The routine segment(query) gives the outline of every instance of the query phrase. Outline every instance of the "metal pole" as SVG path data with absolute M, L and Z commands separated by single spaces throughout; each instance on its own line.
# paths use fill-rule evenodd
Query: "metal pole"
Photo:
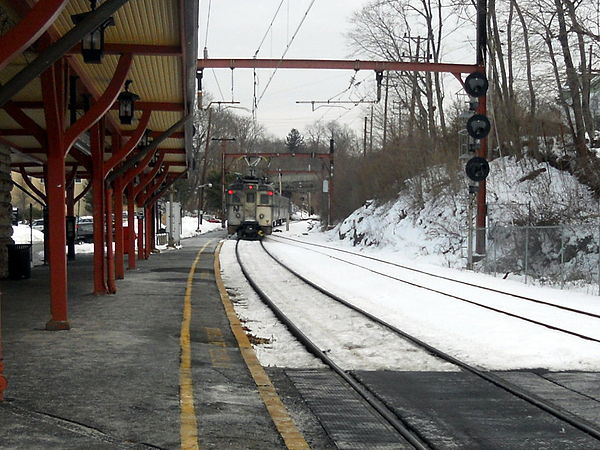
M 369 152 L 372 153 L 373 151 L 373 105 L 371 105 L 370 118 L 370 123 L 369 142 Z
M 199 219 L 198 232 L 203 221 L 204 205 L 204 192 L 206 180 L 205 181 L 207 166 L 209 145 L 210 141 L 210 135 L 212 119 L 212 109 L 208 108 L 208 120 L 206 141 L 204 157 L 202 172 L 201 181 L 201 189 L 199 201 Z
M 467 269 L 472 271 L 473 267 L 473 202 L 474 196 L 470 191 L 468 194 L 467 217 L 467 258 L 468 256 L 467 265 Z
M 221 192 L 222 196 L 221 197 L 222 203 L 221 208 L 222 206 L 222 213 L 221 228 L 225 228 L 226 210 L 226 206 L 225 204 L 226 200 L 225 189 L 226 191 L 225 182 L 225 159 L 226 145 L 226 141 L 221 141 L 222 165 L 221 181 L 222 183 Z
M 561 246 L 560 250 L 561 262 L 561 289 L 564 289 L 565 282 L 565 278 L 564 257 L 564 244 L 563 229 L 564 228 L 560 227 L 561 235 Z
M 529 237 L 529 228 L 530 228 L 529 224 L 526 225 L 525 246 L 525 284 L 527 284 L 528 280 L 528 257 Z
M 528 220 L 526 228 L 525 245 L 525 284 L 527 284 L 528 280 L 528 261 L 529 257 L 528 253 L 529 247 L 529 236 L 531 221 L 531 202 L 528 202 Z
M 387 130 L 387 122 L 388 102 L 389 80 L 389 72 L 386 72 L 385 98 L 384 99 L 384 107 L 383 130 L 383 142 L 382 147 L 384 150 L 386 146 Z
M 477 0 L 477 24 L 476 61 L 477 65 L 481 66 L 482 70 L 485 70 L 487 47 L 487 0 Z M 478 229 L 476 246 L 478 254 L 485 254 L 486 250 L 486 242 L 484 228 L 485 230 L 487 213 L 486 202 L 486 183 L 484 179 L 480 184 L 479 191 L 477 195 L 477 225 Z M 485 95 L 479 99 L 479 103 L 477 111 L 479 114 L 486 115 L 487 109 L 487 101 Z M 478 156 L 487 158 L 487 137 L 481 140 Z
M 330 158 L 329 175 L 328 198 L 328 229 L 332 224 L 332 202 L 334 191 L 334 156 L 335 142 L 332 136 L 330 140 Z
M 173 229 L 174 225 L 173 218 L 173 210 L 174 192 L 172 188 L 169 193 L 169 222 L 168 243 L 168 247 L 175 247 L 173 235 Z M 146 220 L 151 220 L 148 218 L 146 218 Z
M 368 117 L 364 117 L 364 122 L 363 141 L 363 156 L 366 157 L 367 151 L 367 127 Z

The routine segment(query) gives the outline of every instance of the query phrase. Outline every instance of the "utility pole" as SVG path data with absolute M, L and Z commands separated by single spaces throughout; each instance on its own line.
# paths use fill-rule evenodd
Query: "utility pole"
M 237 140 L 234 138 L 212 138 L 213 141 L 221 141 L 221 202 L 222 200 L 221 211 L 222 215 L 221 222 L 221 228 L 225 228 L 226 216 L 226 188 L 225 181 L 226 183 L 225 172 L 226 168 L 225 166 L 226 150 L 227 142 Z
M 332 213 L 331 215 L 333 193 L 334 189 L 334 150 L 335 142 L 333 136 L 330 140 L 329 176 L 328 191 L 328 214 L 327 225 L 329 229 L 332 224 Z
M 476 63 L 485 72 L 487 45 L 487 0 L 477 0 L 477 31 Z M 485 254 L 486 250 L 486 234 L 485 232 L 487 211 L 486 196 L 486 181 L 484 180 L 479 183 L 479 189 L 477 193 L 476 240 L 476 250 L 478 254 Z M 485 116 L 487 112 L 486 101 L 486 95 L 479 98 L 477 113 Z M 483 158 L 487 158 L 488 142 L 486 138 L 481 139 L 478 155 Z
M 370 124 L 369 143 L 369 151 L 372 155 L 373 149 L 373 105 L 371 105 L 370 118 Z
M 368 117 L 365 116 L 364 119 L 364 123 L 363 142 L 363 156 L 366 157 L 367 151 L 367 125 Z
M 202 223 L 204 211 L 204 191 L 206 180 L 205 181 L 207 166 L 208 158 L 208 154 L 210 139 L 211 126 L 212 120 L 212 110 L 209 106 L 208 111 L 208 121 L 207 130 L 206 141 L 203 164 L 201 178 L 201 189 L 199 197 L 198 216 L 198 227 L 197 231 L 200 231 L 200 227 Z
M 389 80 L 389 72 L 386 72 L 385 96 L 384 99 L 384 107 L 383 130 L 383 137 L 382 148 L 384 151 L 386 146 L 387 130 L 387 122 L 388 102 Z

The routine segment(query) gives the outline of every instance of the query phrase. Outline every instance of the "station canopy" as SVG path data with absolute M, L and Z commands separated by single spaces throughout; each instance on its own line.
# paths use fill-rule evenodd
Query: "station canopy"
M 105 117 L 106 129 L 104 160 L 110 158 L 111 139 L 119 134 L 123 143 L 134 133 L 145 111 L 152 111 L 147 126 L 155 139 L 193 111 L 197 52 L 197 16 L 198 0 L 128 0 L 112 14 L 114 24 L 105 27 L 104 54 L 100 64 L 85 63 L 81 54 L 81 44 L 77 44 L 65 53 L 67 66 L 64 98 L 66 104 L 75 104 L 76 118 L 82 117 L 87 108 L 105 92 L 115 73 L 121 55 L 132 54 L 133 58 L 126 78 L 132 81 L 128 89 L 139 96 L 132 125 L 121 125 L 118 115 L 118 102 L 114 103 Z M 48 153 L 39 139 L 39 132 L 46 129 L 41 77 L 37 76 L 0 108 L 0 141 L 12 148 L 12 169 L 22 171 L 33 177 L 42 177 Z M 5 84 L 29 65 L 50 45 L 56 42 L 74 27 L 74 15 L 91 12 L 93 2 L 86 0 L 18 0 L 0 0 L 0 40 L 23 20 L 39 2 L 59 4 L 58 11 L 47 23 L 52 23 L 37 40 L 0 70 L 0 84 Z M 164 154 L 163 165 L 170 175 L 175 176 L 186 170 L 191 150 L 193 127 L 190 120 L 160 144 L 159 151 Z M 89 168 L 81 164 L 82 158 L 75 159 L 73 149 L 66 158 L 66 166 L 77 167 L 77 177 L 90 178 Z M 90 145 L 87 133 L 82 133 L 74 145 L 78 155 L 90 155 Z M 67 109 L 66 125 L 72 120 Z M 75 97 L 70 92 L 75 81 Z

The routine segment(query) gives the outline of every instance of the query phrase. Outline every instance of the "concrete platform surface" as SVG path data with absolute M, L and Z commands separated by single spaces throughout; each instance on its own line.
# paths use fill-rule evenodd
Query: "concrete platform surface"
M 4 402 L 0 404 L 0 448 L 38 449 L 59 448 L 75 449 L 132 448 L 179 448 L 190 439 L 184 427 L 186 420 L 180 402 L 186 372 L 182 367 L 182 345 L 180 339 L 188 278 L 192 264 L 197 263 L 191 279 L 189 338 L 191 361 L 190 379 L 198 431 L 197 442 L 204 448 L 285 448 L 282 438 L 268 412 L 240 352 L 223 309 L 213 270 L 213 253 L 222 233 L 217 232 L 186 240 L 182 249 L 168 250 L 138 263 L 137 270 L 127 271 L 125 279 L 118 281 L 116 295 L 96 296 L 92 294 L 92 261 L 90 255 L 79 255 L 68 267 L 70 331 L 44 331 L 49 316 L 48 267 L 35 267 L 31 279 L 0 282 L 5 375 L 9 383 Z M 205 249 L 196 261 L 199 250 L 206 245 Z

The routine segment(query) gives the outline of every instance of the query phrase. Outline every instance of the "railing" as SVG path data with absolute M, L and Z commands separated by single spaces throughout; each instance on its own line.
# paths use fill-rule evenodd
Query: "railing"
M 487 238 L 487 252 L 474 265 L 474 270 L 504 277 L 519 278 L 526 283 L 564 288 L 577 288 L 590 293 L 600 294 L 600 222 L 595 224 L 536 226 L 493 225 L 484 230 Z

